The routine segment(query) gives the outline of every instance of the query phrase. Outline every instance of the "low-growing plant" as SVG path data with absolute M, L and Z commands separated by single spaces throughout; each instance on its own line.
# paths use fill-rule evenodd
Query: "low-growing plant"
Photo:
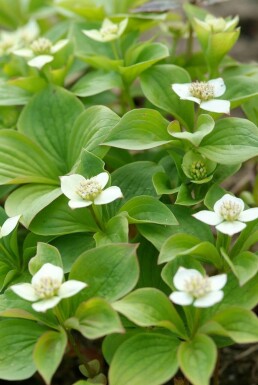
M 219 349 L 237 343 L 253 343 L 258 341 L 258 319 L 252 310 L 258 303 L 258 255 L 256 247 L 258 238 L 257 177 L 252 191 L 237 190 L 235 195 L 226 189 L 225 180 L 236 181 L 247 160 L 254 165 L 258 150 L 258 67 L 256 63 L 242 64 L 228 55 L 239 36 L 238 17 L 224 18 L 212 16 L 202 4 L 184 3 L 182 9 L 171 2 L 148 2 L 144 0 L 66 0 L 10 1 L 0 0 L 2 30 L 0 34 L 0 190 L 3 207 L 0 212 L 0 282 L 1 290 L 0 313 L 0 380 L 19 381 L 31 378 L 37 370 L 44 383 L 76 385 L 160 385 L 165 383 L 202 385 L 219 384 Z M 193 49 L 196 40 L 200 48 Z

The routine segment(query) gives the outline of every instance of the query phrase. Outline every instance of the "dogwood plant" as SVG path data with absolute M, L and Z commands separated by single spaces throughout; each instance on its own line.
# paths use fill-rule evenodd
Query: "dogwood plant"
M 258 151 L 258 119 L 255 111 L 258 85 L 256 63 L 242 64 L 228 54 L 240 34 L 236 18 L 217 18 L 190 1 L 183 2 L 180 13 L 166 14 L 166 6 L 143 0 L 96 1 L 6 0 L 0 18 L 4 30 L 0 33 L 0 221 L 3 225 L 0 234 L 0 381 L 31 382 L 42 384 L 157 385 L 177 383 L 197 385 L 218 384 L 224 373 L 220 366 L 224 358 L 224 346 L 230 351 L 232 344 L 258 343 L 258 320 L 254 309 L 257 305 L 258 280 L 257 229 L 257 181 L 253 172 Z M 31 33 L 7 46 L 5 32 L 14 38 L 21 25 L 33 17 L 37 18 L 38 34 Z M 234 186 L 235 198 L 226 186 Z M 218 231 L 214 231 L 207 224 L 214 225 Z M 238 237 L 227 236 L 240 233 Z
M 193 304 L 193 306 L 203 308 L 212 306 L 223 299 L 223 291 L 221 290 L 225 285 L 227 281 L 227 275 L 223 274 L 217 275 L 212 277 L 204 276 L 198 271 L 194 269 L 188 269 L 180 267 L 176 273 L 173 279 L 173 283 L 176 289 L 180 291 L 174 291 L 169 297 L 171 301 L 177 304 L 185 306 L 188 305 Z
M 217 230 L 223 233 L 231 236 L 242 231 L 246 227 L 246 223 L 254 220 L 258 218 L 258 208 L 253 208 L 244 210 L 244 203 L 242 199 L 233 196 L 229 194 L 225 194 L 222 198 L 217 201 L 214 206 L 214 211 L 203 210 L 193 214 L 195 218 L 207 224 L 215 226 Z
M 175 93 L 183 100 L 188 100 L 193 101 L 199 104 L 201 109 L 213 112 L 229 114 L 230 110 L 230 101 L 226 100 L 218 100 L 214 98 L 219 97 L 225 93 L 226 87 L 223 78 L 216 78 L 218 79 L 213 79 L 206 82 L 203 81 L 199 82 L 186 83 L 182 84 L 176 83 L 172 84 L 172 88 Z
M 3 224 L 4 225 L 0 226 L 0 238 L 4 237 L 10 234 L 16 227 L 20 219 L 21 215 L 16 215 L 16 216 L 8 218 Z
M 78 208 L 90 206 L 92 204 L 97 205 L 101 205 L 106 204 L 112 202 L 117 199 L 123 197 L 123 195 L 120 188 L 116 186 L 112 186 L 107 188 L 108 189 L 103 190 L 107 183 L 108 183 L 109 177 L 108 173 L 104 172 L 89 179 L 87 179 L 81 175 L 75 174 L 70 175 L 61 177 L 61 189 L 64 195 L 65 195 L 70 199 L 68 203 L 71 208 Z
M 99 42 L 109 42 L 118 39 L 124 32 L 126 28 L 128 23 L 128 19 L 124 19 L 119 23 L 114 23 L 110 20 L 107 17 L 103 22 L 100 29 L 85 30 L 81 31 L 88 37 Z
M 46 263 L 41 267 L 33 277 L 31 283 L 21 283 L 10 287 L 12 291 L 22 298 L 28 301 L 33 302 L 32 307 L 36 312 L 45 312 L 49 309 L 53 308 L 64 298 L 68 298 L 76 294 L 86 287 L 86 283 L 75 280 L 69 280 L 62 283 L 64 275 L 63 269 L 50 263 Z
M 44 37 L 41 37 L 31 43 L 30 48 L 25 48 L 13 51 L 14 54 L 25 58 L 28 60 L 27 62 L 29 66 L 34 67 L 40 70 L 48 63 L 52 62 L 54 59 L 54 55 L 64 47 L 68 43 L 69 39 L 63 39 L 54 44 L 48 39 Z

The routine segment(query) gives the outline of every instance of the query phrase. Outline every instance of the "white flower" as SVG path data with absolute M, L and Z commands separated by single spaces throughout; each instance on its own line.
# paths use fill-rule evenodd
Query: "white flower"
M 119 187 L 115 186 L 110 187 L 104 190 L 103 189 L 106 185 L 108 181 L 109 177 L 108 173 L 104 172 L 94 177 L 87 179 L 82 176 L 83 175 L 75 174 L 61 177 L 61 190 L 70 200 L 68 203 L 71 208 L 75 208 L 86 207 L 92 204 L 99 205 L 106 204 L 123 197 L 122 193 Z
M 14 31 L 0 31 L 0 56 L 5 55 L 12 53 L 16 50 L 28 44 L 38 36 L 39 30 L 37 23 L 33 20 L 30 20 L 27 24 L 20 28 Z
M 127 27 L 128 19 L 123 19 L 120 23 L 116 24 L 114 23 L 110 20 L 106 18 L 103 22 L 101 28 L 98 30 L 94 29 L 90 30 L 83 30 L 82 32 L 88 37 L 94 40 L 101 42 L 107 42 L 112 41 L 117 39 L 122 35 L 126 28 Z
M 223 95 L 226 89 L 226 87 L 222 78 L 218 78 L 216 79 L 210 80 L 207 82 L 196 82 L 180 84 L 173 84 L 172 87 L 173 91 L 183 100 L 188 100 L 193 101 L 199 104 L 202 109 L 213 112 L 229 114 L 230 110 L 230 102 L 226 100 L 217 100 L 213 98 Z
M 68 43 L 68 39 L 59 40 L 54 46 L 51 41 L 47 38 L 41 37 L 34 41 L 30 46 L 30 48 L 24 49 L 15 50 L 13 53 L 18 56 L 21 56 L 29 59 L 28 64 L 29 66 L 39 68 L 37 69 L 42 69 L 44 65 L 53 61 L 55 53 L 56 53 L 60 50 Z
M 6 220 L 0 228 L 0 238 L 4 237 L 10 234 L 15 228 L 18 223 L 21 216 L 22 215 L 16 215 L 18 216 L 11 217 Z
M 222 300 L 224 294 L 221 289 L 225 286 L 227 279 L 227 274 L 222 274 L 212 277 L 204 276 L 198 271 L 194 269 L 188 269 L 180 267 L 174 277 L 173 282 L 175 287 L 179 290 L 172 293 L 169 297 L 171 301 L 175 303 L 183 306 L 192 304 L 196 307 L 200 307 L 203 308 L 212 306 L 218 302 Z
M 230 18 L 225 19 L 221 17 L 217 18 L 210 14 L 209 14 L 205 17 L 204 21 L 200 20 L 201 19 L 194 18 L 195 23 L 207 31 L 214 33 L 225 32 L 229 32 L 234 30 L 239 21 L 239 17 L 237 16 L 232 19 Z
M 237 233 L 242 231 L 246 226 L 245 222 L 253 221 L 258 218 L 258 208 L 253 208 L 244 210 L 244 203 L 242 199 L 232 196 L 226 193 L 222 198 L 217 201 L 214 206 L 214 212 L 206 210 L 201 211 L 193 215 L 197 219 L 207 224 L 215 226 L 220 232 L 231 236 Z
M 37 272 L 33 277 L 31 283 L 23 283 L 14 285 L 10 287 L 17 295 L 26 300 L 33 302 L 32 307 L 36 312 L 44 312 L 49 309 L 54 307 L 64 298 L 70 297 L 76 294 L 87 286 L 87 284 L 83 282 L 75 280 L 69 280 L 63 283 L 62 282 L 64 274 L 63 269 L 50 263 L 45 263 Z

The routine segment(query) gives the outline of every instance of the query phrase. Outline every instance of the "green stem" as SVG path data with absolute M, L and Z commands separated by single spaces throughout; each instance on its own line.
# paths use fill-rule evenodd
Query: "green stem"
M 135 104 L 133 99 L 130 93 L 130 90 L 128 85 L 123 79 L 123 93 L 124 101 L 125 99 L 130 109 L 135 109 Z
M 201 309 L 199 308 L 195 308 L 194 324 L 192 332 L 192 336 L 194 336 L 198 330 L 199 328 L 200 321 Z
M 216 247 L 219 252 L 222 247 L 224 249 L 227 254 L 228 252 L 230 247 L 231 241 L 231 237 L 228 235 L 222 233 L 218 231 L 217 234 Z
M 189 34 L 187 42 L 186 51 L 186 57 L 188 60 L 192 57 L 193 45 L 193 29 L 190 23 L 189 28 Z
M 115 42 L 116 41 L 112 41 L 110 42 L 111 44 L 112 49 L 115 59 L 117 60 L 121 60 L 120 57 L 117 46 Z
M 97 206 L 93 204 L 90 207 L 91 212 L 93 217 L 99 228 L 103 231 L 105 231 L 105 227 L 102 218 L 102 210 L 101 206 Z

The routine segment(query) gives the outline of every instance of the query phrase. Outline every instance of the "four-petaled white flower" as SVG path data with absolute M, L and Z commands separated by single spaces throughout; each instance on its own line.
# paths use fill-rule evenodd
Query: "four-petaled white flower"
M 89 30 L 83 30 L 82 32 L 88 37 L 94 40 L 101 42 L 109 42 L 117 39 L 122 35 L 126 28 L 128 23 L 128 19 L 123 19 L 120 23 L 116 24 L 114 23 L 110 20 L 106 18 L 103 22 L 101 27 L 99 30 L 95 29 Z
M 10 289 L 23 299 L 33 302 L 32 307 L 36 312 L 44 312 L 51 308 L 55 307 L 62 299 L 70 297 L 76 294 L 86 287 L 87 284 L 83 282 L 75 280 L 69 280 L 63 283 L 62 283 L 64 274 L 63 269 L 50 263 L 46 263 L 41 267 L 33 277 L 31 283 L 22 283 L 11 286 Z
M 18 223 L 21 216 L 22 215 L 16 215 L 18 216 L 11 217 L 6 220 L 0 228 L 0 238 L 4 237 L 8 235 L 14 230 Z
M 199 104 L 201 109 L 213 112 L 229 114 L 230 110 L 230 102 L 226 100 L 218 100 L 213 98 L 219 97 L 225 93 L 226 87 L 222 78 L 218 78 L 216 79 L 210 80 L 207 82 L 196 82 L 180 84 L 175 83 L 172 86 L 173 91 L 183 100 L 188 100 L 193 101 Z
M 27 24 L 20 28 L 14 31 L 0 31 L 0 56 L 5 55 L 11 54 L 16 50 L 26 45 L 31 43 L 37 37 L 39 32 L 39 28 L 37 24 L 34 20 L 30 20 Z
M 204 29 L 205 30 L 209 32 L 215 33 L 224 32 L 229 32 L 234 30 L 237 25 L 239 21 L 239 17 L 237 15 L 233 18 L 227 18 L 225 19 L 221 17 L 217 18 L 210 14 L 208 14 L 205 18 L 204 20 L 199 20 L 201 19 L 194 18 L 194 22 Z
M 229 194 L 225 194 L 222 198 L 217 201 L 214 206 L 214 212 L 206 210 L 204 210 L 192 215 L 197 219 L 207 224 L 215 226 L 217 230 L 223 233 L 231 236 L 237 233 L 242 231 L 246 226 L 246 222 L 252 221 L 258 218 L 258 208 L 253 208 L 244 210 L 244 203 L 242 199 L 233 196 Z
M 59 40 L 54 46 L 48 38 L 40 37 L 31 44 L 29 48 L 20 49 L 13 52 L 15 55 L 24 57 L 28 59 L 28 65 L 35 68 L 42 69 L 44 65 L 53 61 L 55 53 L 56 53 L 60 50 L 68 43 L 68 39 Z
M 119 187 L 115 186 L 109 187 L 103 191 L 103 189 L 108 182 L 109 176 L 107 172 L 103 172 L 89 179 L 87 179 L 81 175 L 77 174 L 66 176 L 61 176 L 61 190 L 70 200 L 68 203 L 71 208 L 77 208 L 86 207 L 92 204 L 99 205 L 106 204 L 123 197 L 123 195 Z
M 188 269 L 180 267 L 174 277 L 173 281 L 175 288 L 180 291 L 174 291 L 169 297 L 171 301 L 175 303 L 183 306 L 193 304 L 193 306 L 203 308 L 209 307 L 221 301 L 224 295 L 223 291 L 221 290 L 225 285 L 227 281 L 227 275 L 223 274 L 217 275 L 212 277 L 204 276 L 198 271 L 194 269 Z

